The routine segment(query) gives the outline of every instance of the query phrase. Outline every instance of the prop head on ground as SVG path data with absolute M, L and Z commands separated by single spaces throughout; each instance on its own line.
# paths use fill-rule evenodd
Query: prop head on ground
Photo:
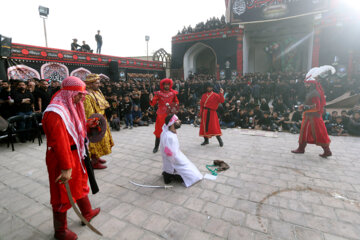
M 215 166 L 219 166 L 217 169 L 217 171 L 224 171 L 230 168 L 228 164 L 221 160 L 214 160 L 213 162 Z

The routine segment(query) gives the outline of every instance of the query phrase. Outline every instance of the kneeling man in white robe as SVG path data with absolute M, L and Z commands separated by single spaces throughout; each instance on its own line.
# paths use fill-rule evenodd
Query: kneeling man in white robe
M 163 175 L 165 184 L 169 184 L 173 180 L 179 180 L 183 181 L 186 187 L 189 187 L 203 178 L 202 175 L 194 164 L 181 152 L 178 139 L 176 132 L 176 129 L 180 128 L 181 122 L 175 114 L 166 116 L 165 123 L 163 126 L 161 135 L 160 140 L 160 148 L 162 156 L 163 162 Z

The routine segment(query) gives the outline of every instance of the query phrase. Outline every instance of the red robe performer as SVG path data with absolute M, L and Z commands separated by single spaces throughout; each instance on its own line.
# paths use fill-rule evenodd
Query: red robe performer
M 319 155 L 325 158 L 332 155 L 332 153 L 329 148 L 330 142 L 326 127 L 322 118 L 323 109 L 326 103 L 324 92 L 320 83 L 316 79 L 319 75 L 325 72 L 330 71 L 334 74 L 336 69 L 331 66 L 320 66 L 322 67 L 312 69 L 307 73 L 305 81 L 304 80 L 305 86 L 309 89 L 313 88 L 306 96 L 305 103 L 303 106 L 304 111 L 303 116 L 299 139 L 299 145 L 298 149 L 292 151 L 292 153 L 304 154 L 307 143 L 311 144 L 315 144 L 322 147 L 324 149 L 324 153 Z
M 73 199 L 78 205 L 83 216 L 89 221 L 100 212 L 100 208 L 92 209 L 88 196 L 89 188 L 87 183 L 88 177 L 85 165 L 83 160 L 85 153 L 86 123 L 83 103 L 86 92 L 86 85 L 82 80 L 76 77 L 68 77 L 62 81 L 62 89 L 55 94 L 50 104 L 45 111 L 42 123 L 47 139 L 47 143 L 46 162 L 49 176 L 50 194 L 50 201 L 53 211 L 53 217 L 55 233 L 54 238 L 64 240 L 77 239 L 77 235 L 67 228 L 67 210 L 72 207 L 69 201 L 64 183 L 68 182 L 72 193 Z
M 221 132 L 219 121 L 216 110 L 217 110 L 219 104 L 224 102 L 224 92 L 222 88 L 220 90 L 220 94 L 213 92 L 213 88 L 211 84 L 206 85 L 207 92 L 203 94 L 200 103 L 200 113 L 201 121 L 199 135 L 204 137 L 204 141 L 201 145 L 203 146 L 209 143 L 209 138 L 215 135 L 218 140 L 220 147 L 224 146 L 221 137 L 222 133 Z
M 169 107 L 173 105 L 174 104 L 178 105 L 179 101 L 176 95 L 178 94 L 177 91 L 176 91 L 172 89 L 173 83 L 174 82 L 170 79 L 164 79 L 160 81 L 160 88 L 161 90 L 154 93 L 154 97 L 151 93 L 149 96 L 150 100 L 150 105 L 154 107 L 157 103 L 158 105 L 157 115 L 154 134 L 156 137 L 155 142 L 155 146 L 152 153 L 156 153 L 158 150 L 160 142 L 160 136 L 162 132 L 162 128 L 165 122 L 165 119 L 168 114 L 169 110 Z

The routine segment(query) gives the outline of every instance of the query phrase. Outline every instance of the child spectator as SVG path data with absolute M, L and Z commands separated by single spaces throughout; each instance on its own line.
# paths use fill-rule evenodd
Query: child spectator
M 275 129 L 279 129 L 277 130 L 282 131 L 282 124 L 284 121 L 285 120 L 284 117 L 279 117 L 277 112 L 273 112 L 272 117 L 270 117 L 271 120 L 273 124 L 273 128 Z
M 120 131 L 121 127 L 120 118 L 119 118 L 117 113 L 113 113 L 110 119 L 110 125 L 112 129 L 113 130 Z
M 107 100 L 109 103 L 110 107 L 105 110 L 105 114 L 109 122 L 113 114 L 115 114 L 119 115 L 118 110 L 118 103 L 116 93 L 112 93 L 110 97 L 107 98 Z
M 260 105 L 256 104 L 255 103 L 255 107 L 254 111 L 255 117 L 256 119 L 260 119 L 262 117 L 263 113 L 260 109 Z
M 195 120 L 196 112 L 195 114 L 195 109 L 194 107 L 190 107 L 188 111 L 188 118 L 189 124 L 193 124 Z
M 123 128 L 126 129 L 129 127 L 130 124 L 130 129 L 134 128 L 133 127 L 132 111 L 133 105 L 128 95 L 127 94 L 124 98 L 123 107 L 124 105 L 124 114 L 126 126 Z
M 149 111 L 145 111 L 141 119 L 144 123 L 144 126 L 148 126 L 151 122 L 152 124 L 152 122 L 149 116 Z
M 139 105 L 134 105 L 132 113 L 133 124 L 136 126 L 148 126 L 148 123 L 143 121 L 142 120 L 142 115 L 141 111 L 138 106 Z
M 233 117 L 233 116 L 230 111 L 225 109 L 225 111 L 221 121 L 220 122 L 221 127 L 228 128 L 234 128 L 235 126 L 235 121 Z
M 344 125 L 342 121 L 342 117 L 341 116 L 337 116 L 334 123 L 333 124 L 332 123 L 331 130 L 330 134 L 334 136 L 344 136 L 348 135 L 346 130 L 344 129 Z
M 350 121 L 349 115 L 348 117 L 347 112 L 346 110 L 342 110 L 341 113 L 342 122 L 343 122 L 345 130 L 346 129 L 348 129 L 349 119 Z
M 254 110 L 252 109 L 248 111 L 248 128 L 250 129 L 254 129 L 257 123 L 258 119 L 255 118 Z
M 299 110 L 297 106 L 295 108 L 295 112 L 293 114 L 291 119 L 291 123 L 290 132 L 294 134 L 298 134 L 300 131 L 302 119 L 302 112 L 300 111 Z
M 267 103 L 265 98 L 262 98 L 261 101 L 260 110 L 264 112 L 264 111 L 268 111 L 269 113 L 270 109 L 268 103 Z
M 358 111 L 356 112 L 354 112 L 352 117 L 350 118 L 348 126 L 348 130 L 350 134 L 356 136 L 360 136 L 360 112 Z
M 184 105 L 182 105 L 179 109 L 179 113 L 178 111 L 177 115 L 182 124 L 190 124 L 188 113 L 185 110 Z
M 248 121 L 249 121 L 246 109 L 241 109 L 238 114 L 237 117 L 236 121 L 236 125 L 241 128 L 249 128 L 249 124 Z
M 333 111 L 331 114 L 330 118 L 328 118 L 325 124 L 328 134 L 332 134 L 331 133 L 332 129 L 331 131 L 333 125 L 336 124 L 336 119 L 338 115 L 337 111 Z M 326 115 L 325 116 L 326 118 Z
M 154 109 L 152 108 L 151 107 L 148 111 L 148 115 L 152 123 L 155 123 L 156 119 L 156 113 Z
M 276 125 L 273 124 L 273 122 L 270 117 L 270 113 L 268 112 L 264 112 L 263 116 L 257 123 L 257 129 L 271 131 L 275 131 L 277 129 Z

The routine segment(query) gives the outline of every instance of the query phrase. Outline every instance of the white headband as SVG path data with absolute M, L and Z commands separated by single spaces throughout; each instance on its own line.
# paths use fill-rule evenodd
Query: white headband
M 167 125 L 169 127 L 175 123 L 178 119 L 178 118 L 174 113 L 173 117 L 172 117 Z

